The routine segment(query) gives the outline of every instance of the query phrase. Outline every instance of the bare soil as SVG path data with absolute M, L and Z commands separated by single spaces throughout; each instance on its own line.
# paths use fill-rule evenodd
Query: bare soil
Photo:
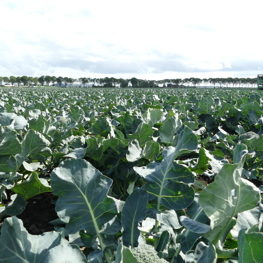
M 21 214 L 16 217 L 20 218 L 23 222 L 25 227 L 30 234 L 37 235 L 41 234 L 45 232 L 53 231 L 54 229 L 53 225 L 49 224 L 49 222 L 58 218 L 57 214 L 55 211 L 55 201 L 58 198 L 51 193 L 44 193 L 33 197 L 27 200 L 27 205 L 25 209 Z

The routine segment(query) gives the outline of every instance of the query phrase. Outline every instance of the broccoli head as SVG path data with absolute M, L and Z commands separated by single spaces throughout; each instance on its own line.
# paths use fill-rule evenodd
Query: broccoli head
M 133 248 L 131 249 L 132 253 L 139 263 L 166 263 L 169 262 L 164 259 L 159 258 L 156 251 L 153 246 L 145 244 L 138 247 Z

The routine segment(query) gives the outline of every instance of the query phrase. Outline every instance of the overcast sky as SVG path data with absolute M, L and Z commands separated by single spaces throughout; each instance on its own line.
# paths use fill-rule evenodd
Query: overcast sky
M 104 77 L 154 79 L 200 77 L 200 78 L 219 77 L 255 77 L 263 72 L 263 33 L 263 0 L 242 1 L 232 0 L 161 0 L 135 0 L 131 1 L 121 0 L 0 0 L 0 76 L 32 76 L 51 75 L 76 78 L 83 77 Z

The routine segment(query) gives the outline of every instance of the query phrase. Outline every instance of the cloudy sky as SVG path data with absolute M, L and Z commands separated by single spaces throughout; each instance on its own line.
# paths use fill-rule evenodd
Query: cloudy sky
M 262 0 L 239 1 L 235 0 L 161 0 L 135 0 L 131 1 L 123 0 L 16 0 L 0 0 L 0 76 L 36 76 L 47 75 L 64 76 L 76 78 L 83 77 L 106 77 L 127 78 L 136 77 L 142 79 L 155 79 L 197 77 L 203 78 L 216 77 L 254 77 L 258 74 L 263 73 L 263 45 L 262 41 L 263 23 L 263 4 Z

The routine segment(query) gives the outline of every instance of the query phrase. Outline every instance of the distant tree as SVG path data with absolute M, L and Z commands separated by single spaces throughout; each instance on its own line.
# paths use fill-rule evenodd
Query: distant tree
M 163 82 L 166 86 L 168 86 L 166 85 L 171 83 L 171 80 L 169 79 L 164 79 Z
M 118 83 L 118 79 L 113 77 L 109 78 L 111 79 L 111 82 L 114 87 L 116 87 L 116 86 Z
M 23 76 L 19 79 L 21 79 L 21 81 L 25 86 L 28 85 L 29 81 L 29 77 L 27 76 Z
M 52 87 L 53 85 L 54 87 L 54 85 L 56 81 L 56 77 L 54 76 L 49 77 L 51 78 Z
M 85 77 L 82 77 L 77 80 L 84 86 L 89 83 L 89 79 Z
M 9 78 L 9 82 L 13 85 L 12 86 L 16 83 L 16 77 L 14 76 L 10 76 Z
M 121 78 L 120 80 L 119 78 L 120 87 L 123 88 L 129 87 L 128 86 L 129 81 Z
M 97 86 L 100 82 L 100 79 L 98 78 L 94 78 L 92 79 L 93 83 L 93 86 Z
M 4 84 L 2 83 L 3 81 L 6 82 L 4 79 L 6 78 L 4 77 L 0 77 L 0 85 Z
M 56 78 L 56 82 L 57 82 L 59 86 L 61 86 L 63 81 L 64 81 L 64 78 L 60 76 Z
M 173 80 L 173 82 L 177 87 L 181 84 L 182 80 L 183 79 L 177 78 Z
M 46 84 L 47 85 L 49 86 L 52 80 L 52 76 L 47 75 L 44 77 Z
M 139 85 L 138 81 L 139 82 L 137 78 L 134 77 L 130 79 L 130 81 L 132 85 L 132 87 L 138 87 L 138 83 Z
M 184 85 L 189 86 L 191 83 L 191 79 L 189 78 L 184 78 L 182 82 L 184 83 L 182 84 L 186 84 Z
M 97 78 L 96 81 L 100 86 L 103 86 L 105 83 L 105 78 Z
M 105 87 L 113 87 L 112 80 L 112 78 L 106 77 L 102 79 L 101 78 L 100 84 L 101 84 Z
M 69 83 L 70 84 L 72 85 L 75 80 L 75 79 L 68 77 L 64 77 L 64 79 L 63 79 L 66 87 Z
M 22 81 L 21 82 L 21 77 L 17 76 L 19 77 L 16 77 L 16 82 L 18 85 L 19 86 L 20 86 Z
M 217 82 L 219 86 L 219 88 L 221 88 L 225 85 L 224 78 L 216 78 Z
M 149 83 L 149 87 L 158 87 L 158 86 L 155 82 L 154 80 L 149 80 L 148 85 Z
M 45 76 L 42 76 L 38 78 L 38 82 L 42 85 L 40 86 L 44 86 L 45 80 Z
M 195 79 L 195 88 L 196 86 L 196 85 L 200 85 L 202 83 L 202 79 L 198 78 Z
M 215 78 L 209 78 L 208 80 L 210 84 L 211 85 L 209 86 L 214 85 L 214 89 L 215 87 L 216 82 Z
M 235 79 L 231 77 L 230 79 L 231 81 L 230 80 L 231 86 L 232 87 L 234 87 L 235 83 Z
M 192 77 L 191 79 L 190 77 L 190 81 L 194 87 L 195 87 L 203 81 L 199 78 L 196 78 Z
M 138 87 L 147 88 L 148 86 L 148 81 L 146 80 L 140 80 L 136 83 L 138 84 L 134 87 L 140 86 Z
M 165 88 L 166 87 L 165 80 L 158 80 L 157 83 L 159 87 L 161 87 Z
M 32 77 L 30 80 L 33 85 L 36 86 L 37 86 L 38 82 L 38 77 Z
M 86 80 L 87 78 L 87 84 L 90 84 L 92 82 L 92 78 L 87 77 Z
M 241 78 L 240 80 L 242 85 L 244 86 L 242 87 L 248 87 L 249 85 L 249 79 L 247 78 Z
M 203 87 L 204 85 L 205 87 L 208 82 L 208 79 L 205 78 L 203 79 L 202 80 Z
M 108 83 L 104 83 L 103 87 L 114 87 L 112 83 L 110 82 Z
M 231 82 L 230 78 L 224 78 L 224 86 L 227 87 L 231 84 Z
M 9 83 L 10 81 L 11 80 L 7 77 L 3 77 L 3 81 L 6 83 Z
M 257 85 L 257 78 L 252 78 L 251 81 L 252 85 L 256 87 Z
M 238 86 L 235 87 L 239 87 L 240 85 L 240 80 L 241 79 L 237 78 L 232 79 L 234 80 L 234 84 Z
M 28 77 L 28 84 L 29 86 L 33 86 L 33 77 L 29 76 Z
M 73 83 L 77 80 L 74 78 L 69 78 L 69 84 L 72 85 L 73 85 Z
M 231 87 L 233 82 L 232 78 L 230 77 L 226 78 L 225 79 L 225 83 L 226 87 Z

